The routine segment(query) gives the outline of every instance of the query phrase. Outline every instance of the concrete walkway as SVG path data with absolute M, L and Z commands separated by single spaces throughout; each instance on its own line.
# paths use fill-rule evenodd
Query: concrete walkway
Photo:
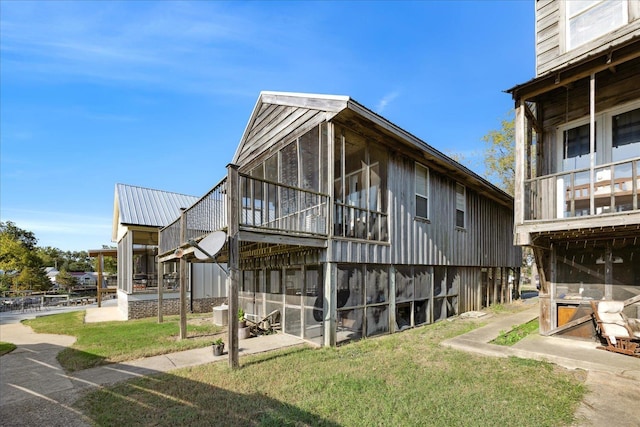
M 228 352 L 220 356 L 213 356 L 212 347 L 196 349 L 103 366 L 67 374 L 55 359 L 58 353 L 75 342 L 75 338 L 63 335 L 37 334 L 29 327 L 20 323 L 0 324 L 0 340 L 16 344 L 18 348 L 0 359 L 0 424 L 10 426 L 86 426 L 91 424 L 87 418 L 72 407 L 74 401 L 86 391 L 137 377 L 214 362 L 227 363 Z M 282 334 L 274 334 L 239 341 L 240 356 L 304 344 L 301 339 Z M 111 306 L 101 311 L 92 313 L 92 321 L 114 320 L 119 314 Z
M 599 343 L 574 339 L 531 335 L 510 347 L 495 345 L 489 343 L 504 331 L 509 331 L 515 326 L 525 323 L 538 317 L 539 311 L 538 304 L 534 303 L 530 308 L 513 315 L 486 319 L 487 325 L 460 336 L 444 341 L 441 345 L 473 353 L 495 357 L 517 357 L 550 362 L 569 369 L 581 369 L 587 372 L 586 384 L 588 393 L 575 414 L 579 421 L 577 426 L 622 426 L 637 427 L 640 423 L 640 359 L 597 349 Z

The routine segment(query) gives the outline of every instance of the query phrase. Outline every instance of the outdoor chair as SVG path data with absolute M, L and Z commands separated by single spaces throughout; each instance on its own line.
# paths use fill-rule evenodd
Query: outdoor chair
M 255 321 L 249 319 L 245 319 L 252 335 L 264 335 L 273 333 L 276 328 L 280 326 L 280 310 L 274 310 L 259 320 Z
M 631 356 L 640 357 L 640 332 L 631 328 L 629 319 L 623 314 L 624 304 L 622 301 L 590 301 L 596 323 L 596 329 L 600 336 L 606 340 L 607 345 L 598 348 Z

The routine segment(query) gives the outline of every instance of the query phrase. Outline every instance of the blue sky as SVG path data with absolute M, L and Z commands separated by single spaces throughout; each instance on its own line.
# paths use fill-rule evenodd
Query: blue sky
M 40 245 L 68 250 L 88 250 L 110 244 L 115 183 L 122 183 L 201 196 L 223 177 L 261 90 L 348 95 L 444 153 L 462 153 L 468 166 L 481 174 L 482 136 L 497 127 L 514 104 L 504 90 L 534 77 L 534 1 L 509 1 L 337 2 L 105 1 L 1 1 L 0 6 L 0 219 L 35 233 Z

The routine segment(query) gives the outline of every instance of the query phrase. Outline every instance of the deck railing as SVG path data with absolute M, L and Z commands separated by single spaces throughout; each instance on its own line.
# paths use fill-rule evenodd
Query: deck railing
M 240 226 L 298 234 L 327 235 L 328 225 L 328 195 L 268 181 L 246 175 L 240 173 Z
M 309 236 L 326 236 L 328 231 L 328 196 L 317 192 L 306 190 L 245 175 L 239 173 L 239 217 L 240 227 Z M 228 180 L 225 178 L 192 206 L 185 210 L 184 214 L 186 225 L 185 242 L 181 242 L 180 235 L 181 222 L 180 217 L 160 231 L 160 254 L 165 254 L 179 247 L 190 239 L 197 240 L 212 232 L 227 229 L 227 202 Z
M 225 178 L 184 212 L 186 224 L 185 242 L 192 238 L 196 240 L 212 232 L 224 229 L 227 225 L 227 212 L 226 203 L 227 179 Z M 180 238 L 181 220 L 180 215 L 176 220 L 169 225 L 160 230 L 160 248 L 159 253 L 163 254 L 180 247 L 182 243 Z
M 529 208 L 525 210 L 525 220 L 544 220 L 598 215 L 636 210 L 640 209 L 640 200 L 638 196 L 640 185 L 640 158 L 602 165 L 598 165 L 594 170 L 592 184 L 591 173 L 589 168 L 543 176 L 525 181 L 525 187 L 524 191 L 525 203 Z

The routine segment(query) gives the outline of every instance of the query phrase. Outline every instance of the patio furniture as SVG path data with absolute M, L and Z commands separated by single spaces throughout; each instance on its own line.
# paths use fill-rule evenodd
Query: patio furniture
M 596 328 L 600 336 L 606 340 L 607 345 L 598 348 L 631 356 L 640 357 L 640 331 L 634 331 L 630 326 L 629 321 L 623 313 L 624 305 L 623 301 L 590 301 L 596 323 Z
M 275 328 L 280 326 L 280 310 L 274 310 L 259 320 L 255 321 L 245 317 L 245 319 L 252 335 L 263 335 L 273 333 Z

